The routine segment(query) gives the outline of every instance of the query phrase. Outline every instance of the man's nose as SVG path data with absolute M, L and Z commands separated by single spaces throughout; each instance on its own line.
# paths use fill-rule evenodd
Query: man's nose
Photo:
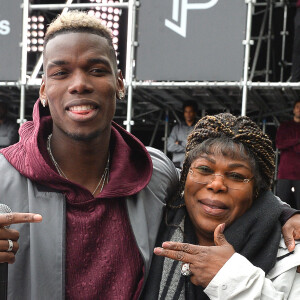
M 71 77 L 71 82 L 68 89 L 69 93 L 89 93 L 93 91 L 93 88 L 89 80 L 89 76 L 82 70 L 76 70 Z

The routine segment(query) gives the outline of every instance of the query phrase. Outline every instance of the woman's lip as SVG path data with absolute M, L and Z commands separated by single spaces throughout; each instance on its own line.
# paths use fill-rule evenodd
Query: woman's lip
M 201 199 L 198 201 L 205 205 L 218 208 L 224 209 L 228 208 L 222 201 L 209 199 Z
M 207 214 L 215 216 L 221 216 L 227 213 L 228 209 L 228 208 L 223 202 L 216 200 L 204 199 L 197 201 L 200 203 L 201 207 L 204 211 Z

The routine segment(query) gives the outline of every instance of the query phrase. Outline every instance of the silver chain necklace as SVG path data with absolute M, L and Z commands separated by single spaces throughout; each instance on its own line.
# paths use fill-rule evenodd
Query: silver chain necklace
M 101 184 L 101 186 L 99 193 L 101 193 L 104 187 L 105 183 L 108 183 L 109 179 L 109 165 L 110 157 L 108 154 L 108 159 L 103 173 L 96 187 L 92 193 L 93 196 L 98 189 Z M 69 180 L 60 167 L 56 161 L 52 153 L 51 148 L 51 139 L 52 135 L 51 133 L 48 137 L 47 142 L 47 150 L 54 165 L 56 169 L 60 176 L 64 177 L 65 179 Z

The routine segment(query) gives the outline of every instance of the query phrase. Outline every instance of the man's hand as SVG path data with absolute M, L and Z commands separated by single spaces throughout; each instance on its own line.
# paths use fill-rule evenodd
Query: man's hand
M 167 257 L 171 259 L 181 261 L 184 263 L 189 263 L 192 274 L 190 278 L 191 282 L 196 285 L 200 285 L 205 288 L 223 266 L 235 252 L 234 248 L 227 242 L 223 233 L 226 224 L 219 224 L 215 230 L 214 235 L 214 241 L 216 246 L 201 246 L 184 243 L 170 242 L 165 242 L 162 244 L 162 248 L 155 248 L 153 252 L 157 255 Z
M 18 240 L 19 238 L 19 233 L 17 230 L 5 228 L 5 226 L 8 226 L 12 224 L 23 223 L 36 223 L 42 221 L 42 216 L 38 214 L 30 213 L 7 213 L 3 214 L 0 214 L 0 264 L 5 262 L 10 263 L 14 263 L 15 259 L 15 255 L 19 248 Z M 9 245 L 8 239 L 13 242 L 13 246 L 12 250 L 8 253 Z
M 282 232 L 284 239 L 286 245 L 289 251 L 290 252 L 294 250 L 295 246 L 295 239 L 300 239 L 300 214 L 296 214 L 289 219 L 288 220 L 282 228 Z

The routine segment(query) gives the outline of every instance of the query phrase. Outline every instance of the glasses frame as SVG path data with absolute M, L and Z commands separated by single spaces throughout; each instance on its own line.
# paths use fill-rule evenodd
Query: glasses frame
M 239 188 L 234 188 L 230 187 L 226 184 L 225 183 L 225 175 L 214 173 L 209 175 L 209 176 L 213 176 L 212 180 L 207 182 L 199 182 L 192 179 L 193 182 L 200 184 L 206 185 L 212 183 L 216 178 L 216 176 L 219 176 L 223 178 L 223 184 L 228 188 L 232 189 L 239 190 Z M 250 178 L 246 178 L 241 181 L 236 181 L 242 183 L 247 183 L 251 182 L 254 178 L 254 176 Z M 195 167 L 191 167 L 189 169 L 189 173 L 193 176 L 191 176 L 193 179 L 194 170 L 192 170 L 197 168 Z

